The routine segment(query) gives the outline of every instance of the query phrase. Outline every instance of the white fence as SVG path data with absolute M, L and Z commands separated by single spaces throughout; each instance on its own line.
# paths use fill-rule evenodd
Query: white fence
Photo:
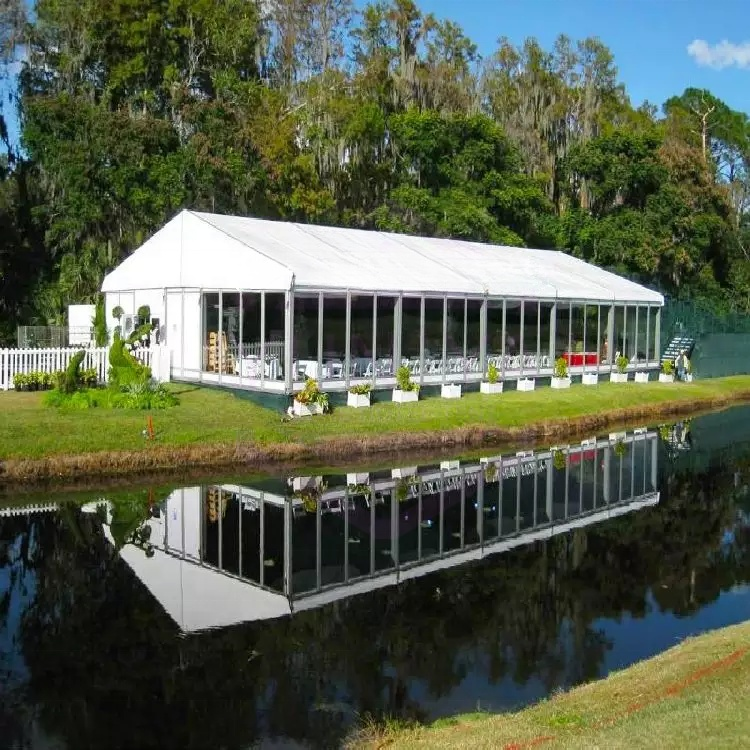
M 29 348 L 27 349 L 0 349 L 0 390 L 8 390 L 14 388 L 13 379 L 14 375 L 35 372 L 52 373 L 66 369 L 72 358 L 81 348 Z M 99 382 L 106 382 L 109 366 L 109 347 L 86 348 L 86 355 L 82 364 L 83 369 L 95 368 Z M 142 363 L 155 369 L 159 369 L 164 359 L 161 347 L 138 349 L 133 354 Z M 168 380 L 168 365 L 166 377 L 160 377 L 160 373 L 154 372 L 154 376 L 159 380 Z

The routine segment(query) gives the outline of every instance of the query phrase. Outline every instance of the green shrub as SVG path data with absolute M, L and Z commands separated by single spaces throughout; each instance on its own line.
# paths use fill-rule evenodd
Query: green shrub
M 322 407 L 323 412 L 327 412 L 329 408 L 329 400 L 328 395 L 320 390 L 317 380 L 310 378 L 306 378 L 304 388 L 294 396 L 295 400 L 302 404 L 308 405 L 315 404 Z
M 663 374 L 668 375 L 672 375 L 674 372 L 674 365 L 672 361 L 667 359 L 662 362 L 661 366 L 661 370 Z
M 99 347 L 107 346 L 109 337 L 106 321 L 106 316 L 103 297 L 100 294 L 96 303 L 94 316 L 92 322 L 95 343 Z
M 561 357 L 555 360 L 554 369 L 554 376 L 557 378 L 566 378 L 568 375 L 568 364 L 565 358 Z
M 80 367 L 86 355 L 86 351 L 82 349 L 74 354 L 69 363 L 60 384 L 60 390 L 64 393 L 71 394 L 76 392 L 81 387 L 80 372 Z
M 137 316 L 141 324 L 146 324 L 150 322 L 151 313 L 149 305 L 143 305 L 138 308 L 137 312 Z
M 411 381 L 411 373 L 407 365 L 403 365 L 398 368 L 396 377 L 397 381 L 397 387 L 399 390 L 408 392 L 415 391 L 419 391 L 419 385 Z
M 496 365 L 494 362 L 490 362 L 488 366 L 487 379 L 490 384 L 496 384 L 498 379 L 498 370 Z
M 553 467 L 558 470 L 565 469 L 567 461 L 565 455 L 563 451 L 558 449 L 553 452 Z
M 126 349 L 127 342 L 116 336 L 109 351 L 109 380 L 112 385 L 117 387 L 147 383 L 151 378 L 151 370 L 137 361 Z
M 124 311 L 122 307 L 118 305 L 113 308 L 112 312 L 112 316 L 119 322 L 123 315 L 124 315 Z
M 625 373 L 626 369 L 629 364 L 629 357 L 622 355 L 617 357 L 615 364 L 617 368 L 620 373 Z
M 349 388 L 349 392 L 356 395 L 368 395 L 371 390 L 371 384 L 357 384 L 359 385 L 354 385 Z

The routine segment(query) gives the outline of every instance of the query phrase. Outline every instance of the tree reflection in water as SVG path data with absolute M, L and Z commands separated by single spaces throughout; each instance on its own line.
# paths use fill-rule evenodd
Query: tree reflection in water
M 682 617 L 699 611 L 735 585 L 750 582 L 750 509 L 747 498 L 750 452 L 694 470 L 662 463 L 660 505 L 500 555 L 273 621 L 253 623 L 184 636 L 103 537 L 100 518 L 65 505 L 58 513 L 0 518 L 0 645 L 3 692 L 0 731 L 16 747 L 44 735 L 69 748 L 243 748 L 265 736 L 293 738 L 315 747 L 336 747 L 357 715 L 394 716 L 424 720 L 451 708 L 458 687 L 475 691 L 475 702 L 492 709 L 526 701 L 532 683 L 534 696 L 599 676 L 612 641 L 601 624 L 602 618 L 654 617 L 667 612 Z M 127 534 L 137 519 L 123 523 Z

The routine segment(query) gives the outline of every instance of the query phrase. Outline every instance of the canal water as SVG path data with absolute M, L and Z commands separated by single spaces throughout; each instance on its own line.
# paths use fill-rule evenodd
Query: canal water
M 0 746 L 11 748 L 161 748 L 336 747 L 364 717 L 431 720 L 459 712 L 515 708 L 662 651 L 687 636 L 750 618 L 750 409 L 743 407 L 674 424 L 638 429 L 530 452 L 507 451 L 433 462 L 402 460 L 388 467 L 356 466 L 334 471 L 289 470 L 278 476 L 239 478 L 182 486 L 6 498 L 0 506 Z

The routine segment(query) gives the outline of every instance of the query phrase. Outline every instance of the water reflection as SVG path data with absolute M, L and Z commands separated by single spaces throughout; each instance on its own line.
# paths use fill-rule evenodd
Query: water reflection
M 657 432 L 644 430 L 533 453 L 491 456 L 472 462 L 445 461 L 438 465 L 326 476 L 295 476 L 250 486 L 230 484 L 189 487 L 175 491 L 155 509 L 140 534 L 150 542 L 147 556 L 141 546 L 125 545 L 119 553 L 184 632 L 278 617 L 505 551 L 657 503 Z
M 0 521 L 0 744 L 12 748 L 242 748 L 271 745 L 337 748 L 358 716 L 432 719 L 464 711 L 513 708 L 659 652 L 687 635 L 750 617 L 750 409 L 740 409 L 692 421 L 690 448 L 678 450 L 651 430 L 530 455 L 489 456 L 480 461 L 402 467 L 380 472 L 285 477 L 165 491 L 103 493 L 81 508 L 81 498 L 48 497 L 35 508 L 4 508 Z M 276 618 L 277 606 L 294 614 Z

